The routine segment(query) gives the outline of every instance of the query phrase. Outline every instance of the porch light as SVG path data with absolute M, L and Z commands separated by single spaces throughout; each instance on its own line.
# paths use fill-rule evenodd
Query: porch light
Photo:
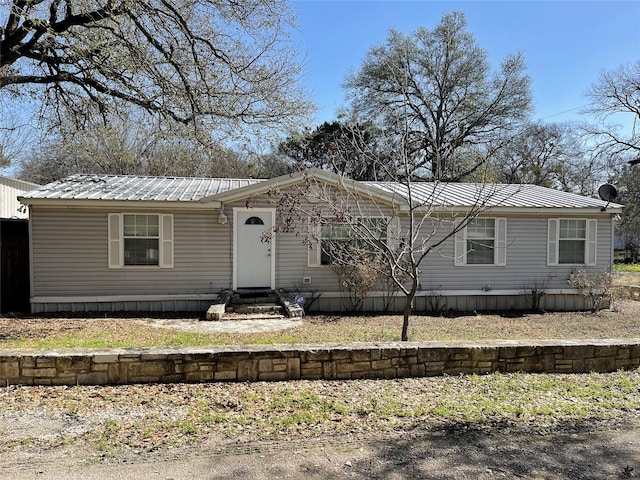
M 221 224 L 227 224 L 228 220 L 227 216 L 225 215 L 224 211 L 221 210 L 218 216 L 218 223 Z

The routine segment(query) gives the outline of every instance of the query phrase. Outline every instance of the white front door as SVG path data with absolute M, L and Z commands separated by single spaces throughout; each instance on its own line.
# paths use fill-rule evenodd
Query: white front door
M 242 209 L 238 208 L 234 210 L 235 255 L 234 259 L 235 267 L 234 288 L 274 288 L 274 261 L 273 250 L 275 238 L 271 229 L 274 221 L 275 209 Z

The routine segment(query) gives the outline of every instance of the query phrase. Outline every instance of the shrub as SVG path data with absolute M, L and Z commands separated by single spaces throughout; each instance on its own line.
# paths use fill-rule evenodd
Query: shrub
M 584 270 L 580 270 L 570 273 L 568 279 L 568 283 L 573 286 L 578 288 L 580 292 L 588 301 L 592 312 L 596 312 L 606 307 L 610 306 L 613 300 L 613 276 L 611 272 L 588 272 Z

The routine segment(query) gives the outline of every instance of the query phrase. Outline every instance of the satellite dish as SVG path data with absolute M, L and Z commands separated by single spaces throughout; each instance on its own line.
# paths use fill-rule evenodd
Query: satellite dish
M 616 199 L 617 195 L 617 189 L 613 185 L 607 184 L 601 185 L 598 190 L 598 193 L 601 199 L 607 202 L 612 202 Z

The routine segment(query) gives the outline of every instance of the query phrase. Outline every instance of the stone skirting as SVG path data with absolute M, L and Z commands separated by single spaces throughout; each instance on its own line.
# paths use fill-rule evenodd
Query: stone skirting
M 516 341 L 490 341 L 479 343 L 458 342 L 394 343 L 371 344 L 227 347 L 193 348 L 114 349 L 95 351 L 64 350 L 44 353 L 28 351 L 0 351 L 0 385 L 88 385 L 230 381 L 276 381 L 306 379 L 328 379 L 394 378 L 518 371 L 559 373 L 606 372 L 640 367 L 640 339 L 520 342 Z

